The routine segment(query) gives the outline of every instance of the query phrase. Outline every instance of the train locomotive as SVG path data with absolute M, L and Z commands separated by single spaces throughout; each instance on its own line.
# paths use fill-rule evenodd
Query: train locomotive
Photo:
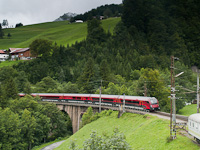
M 116 107 L 123 104 L 124 99 L 125 101 L 125 108 L 135 109 L 140 110 L 152 111 L 156 110 L 160 110 L 159 104 L 158 100 L 154 97 L 134 96 L 113 95 L 99 94 L 78 94 L 60 93 L 32 93 L 31 95 L 35 97 L 36 96 L 37 96 L 41 97 L 42 101 L 60 102 L 77 103 L 85 103 L 97 105 L 99 104 L 100 95 L 101 97 L 101 105 L 104 105 Z M 18 94 L 22 97 L 26 95 L 23 93 Z

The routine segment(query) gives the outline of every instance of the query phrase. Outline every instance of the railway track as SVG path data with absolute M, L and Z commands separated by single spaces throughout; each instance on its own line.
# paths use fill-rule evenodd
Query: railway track
M 176 114 L 176 119 L 183 120 L 181 121 L 186 121 L 187 122 L 188 121 L 188 117 L 187 116 L 179 115 Z M 163 112 L 157 111 L 156 111 L 152 113 L 158 114 L 164 116 L 170 117 L 170 113 Z

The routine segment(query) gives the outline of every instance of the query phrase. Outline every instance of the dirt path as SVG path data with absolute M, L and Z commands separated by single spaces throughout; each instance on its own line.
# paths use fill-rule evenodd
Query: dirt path
M 57 142 L 47 146 L 41 149 L 42 150 L 54 150 L 52 149 L 56 148 L 62 144 L 65 140 L 59 142 Z

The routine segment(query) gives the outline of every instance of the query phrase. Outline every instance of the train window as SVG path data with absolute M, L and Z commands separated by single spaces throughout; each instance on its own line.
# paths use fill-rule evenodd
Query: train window
M 110 99 L 104 99 L 104 101 L 108 102 L 112 102 L 114 100 Z
M 99 98 L 93 98 L 93 101 L 99 101 Z
M 139 101 L 129 101 L 130 103 L 139 104 Z
M 155 99 L 150 99 L 151 104 L 157 104 L 157 100 Z

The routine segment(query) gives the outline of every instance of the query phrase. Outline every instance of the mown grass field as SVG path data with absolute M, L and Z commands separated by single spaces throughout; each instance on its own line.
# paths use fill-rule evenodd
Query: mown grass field
M 132 149 L 141 150 L 168 150 L 175 149 L 188 150 L 188 149 L 192 150 L 196 150 L 200 149 L 200 147 L 199 147 L 193 143 L 190 139 L 178 133 L 177 135 L 177 139 L 173 141 L 168 143 L 167 139 L 169 136 L 169 122 L 168 120 L 160 119 L 154 116 L 146 115 L 142 115 L 127 113 L 123 114 L 122 118 L 117 118 L 117 112 L 113 112 L 110 116 L 106 116 L 99 119 L 85 126 L 76 133 L 73 135 L 57 148 L 55 149 L 58 150 L 65 150 L 69 149 L 69 148 L 71 141 L 75 141 L 78 146 L 78 148 L 82 148 L 83 142 L 90 137 L 90 133 L 93 131 L 97 131 L 98 134 L 101 135 L 105 133 L 108 135 L 112 134 L 113 130 L 117 127 L 119 130 L 125 134 L 127 141 L 130 145 Z
M 47 39 L 55 42 L 60 45 L 70 45 L 76 42 L 76 41 L 80 41 L 86 38 L 87 34 L 87 23 L 73 23 L 71 24 L 67 21 L 64 21 L 60 22 L 51 22 L 39 24 L 25 26 L 17 28 L 8 29 L 4 29 L 4 35 L 5 33 L 4 39 L 0 39 L 0 49 L 17 48 L 21 48 L 28 47 L 33 40 L 38 39 Z M 102 25 L 105 30 L 108 31 L 108 30 L 112 33 L 115 26 L 120 20 L 120 18 L 111 18 L 102 21 Z M 9 32 L 11 34 L 11 38 L 10 39 L 6 36 Z

